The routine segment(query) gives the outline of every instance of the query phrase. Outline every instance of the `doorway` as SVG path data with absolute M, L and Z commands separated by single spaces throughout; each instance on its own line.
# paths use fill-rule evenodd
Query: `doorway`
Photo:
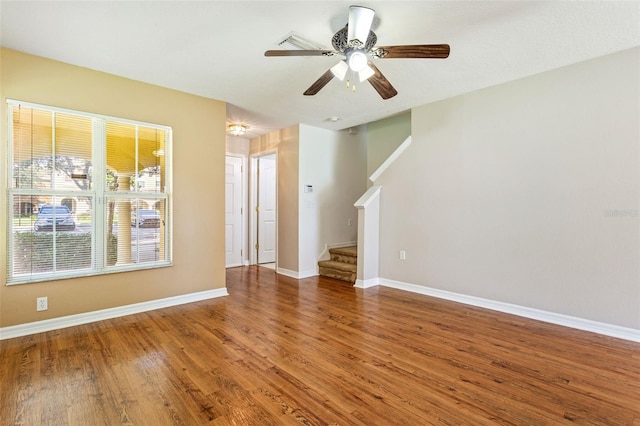
M 242 157 L 226 156 L 225 165 L 225 253 L 226 255 L 225 266 L 230 267 L 239 266 L 243 264 L 245 233 L 243 217 L 244 210 L 243 205 L 243 195 L 244 169 L 243 164 L 244 160 Z
M 276 262 L 277 238 L 277 158 L 275 153 L 272 153 L 252 158 L 252 214 L 253 218 L 252 223 L 251 264 L 271 264 Z

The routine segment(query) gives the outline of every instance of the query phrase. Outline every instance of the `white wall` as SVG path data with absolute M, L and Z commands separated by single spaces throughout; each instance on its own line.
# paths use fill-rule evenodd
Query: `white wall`
M 332 245 L 357 241 L 357 211 L 354 204 L 366 189 L 366 148 L 364 135 L 360 132 L 354 136 L 345 131 L 332 131 L 300 124 L 300 133 L 299 210 L 299 271 L 301 275 L 313 275 L 317 273 L 317 262 L 326 244 Z M 313 185 L 313 192 L 309 193 L 304 192 L 305 185 Z
M 251 140 L 235 136 L 227 135 L 225 141 L 226 151 L 227 155 L 241 156 L 247 158 L 250 153 L 250 141 Z
M 375 183 L 382 186 L 380 274 L 384 278 L 519 305 L 640 330 L 640 48 L 622 52 L 414 109 L 412 113 L 412 145 Z M 398 260 L 398 250 L 406 250 L 407 261 Z

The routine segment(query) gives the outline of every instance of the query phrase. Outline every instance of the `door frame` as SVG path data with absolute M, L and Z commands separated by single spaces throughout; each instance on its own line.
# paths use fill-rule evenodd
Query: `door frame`
M 275 155 L 276 173 L 275 192 L 276 190 L 276 224 L 275 237 L 276 253 L 275 257 L 276 269 L 278 264 L 278 219 L 279 215 L 278 194 L 278 161 L 277 148 L 251 155 L 249 159 L 250 163 L 250 180 L 249 189 L 250 193 L 249 202 L 249 226 L 248 263 L 251 265 L 258 265 L 258 260 L 257 251 L 255 247 L 258 242 L 258 237 L 257 233 L 258 225 L 258 216 L 256 210 L 258 203 L 258 161 L 260 157 Z

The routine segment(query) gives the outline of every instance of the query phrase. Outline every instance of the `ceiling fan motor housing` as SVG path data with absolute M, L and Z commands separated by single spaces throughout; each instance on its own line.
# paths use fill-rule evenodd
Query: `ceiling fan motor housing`
M 356 46 L 354 45 L 350 45 L 348 38 L 348 26 L 346 26 L 340 30 L 333 35 L 332 40 L 332 44 L 335 49 L 339 51 L 344 53 L 347 49 L 352 48 L 360 48 L 365 52 L 369 52 L 377 42 L 377 36 L 373 31 L 369 31 L 369 34 L 366 42 L 364 46 L 360 45 Z M 357 42 L 359 41 L 354 39 L 351 44 L 355 44 L 353 42 Z

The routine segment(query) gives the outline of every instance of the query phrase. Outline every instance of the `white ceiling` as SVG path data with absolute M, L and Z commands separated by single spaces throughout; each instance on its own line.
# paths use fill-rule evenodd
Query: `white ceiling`
M 373 121 L 405 111 L 413 107 L 640 45 L 640 1 L 367 1 L 354 3 L 376 9 L 375 31 L 380 45 L 450 43 L 451 53 L 449 59 L 399 59 L 377 60 L 376 65 L 400 93 L 390 100 L 382 100 L 369 84 L 362 84 L 353 94 L 336 78 L 315 96 L 302 96 L 303 92 L 322 74 L 339 60 L 335 57 L 264 57 L 264 50 L 278 49 L 277 43 L 292 32 L 327 48 L 331 48 L 331 36 L 347 22 L 349 1 L 12 1 L 0 0 L 0 44 L 6 47 L 114 74 L 228 102 L 228 120 L 248 123 L 251 137 L 299 123 L 337 130 Z M 328 121 L 333 115 L 341 118 L 336 122 Z

